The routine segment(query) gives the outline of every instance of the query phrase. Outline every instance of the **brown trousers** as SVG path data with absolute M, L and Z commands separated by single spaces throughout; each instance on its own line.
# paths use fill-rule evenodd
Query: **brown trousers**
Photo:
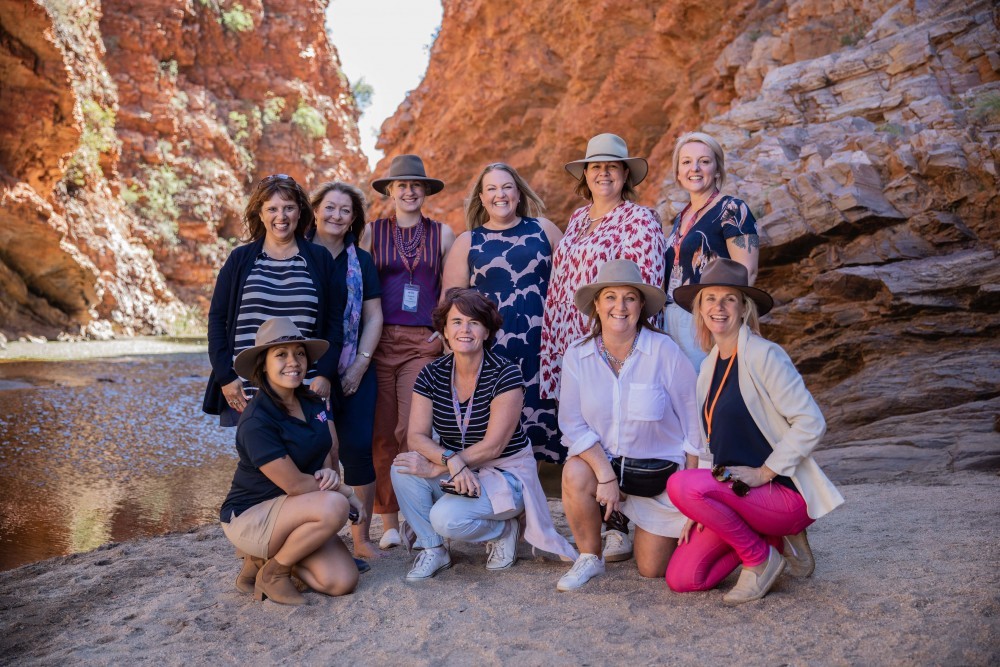
M 430 328 L 394 325 L 385 325 L 377 348 L 374 354 L 378 391 L 376 399 L 372 451 L 376 477 L 374 512 L 380 514 L 391 514 L 399 511 L 399 506 L 393 490 L 390 475 L 391 465 L 396 455 L 407 450 L 406 440 L 413 389 L 417 376 L 424 366 L 438 358 L 444 352 L 441 338 L 426 342 L 433 332 Z

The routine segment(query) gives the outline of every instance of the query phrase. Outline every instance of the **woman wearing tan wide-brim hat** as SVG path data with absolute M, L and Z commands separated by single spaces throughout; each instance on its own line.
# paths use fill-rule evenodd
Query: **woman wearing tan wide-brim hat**
M 698 284 L 679 286 L 674 292 L 675 302 L 695 317 L 697 340 L 708 354 L 697 381 L 697 403 L 702 413 L 702 432 L 713 459 L 713 469 L 685 470 L 671 476 L 667 488 L 669 499 L 689 518 L 667 572 L 667 583 L 676 592 L 699 591 L 715 587 L 741 564 L 742 570 L 736 586 L 722 597 L 726 604 L 739 604 L 764 597 L 784 570 L 794 577 L 809 577 L 815 565 L 805 529 L 844 501 L 811 455 L 826 430 L 823 415 L 788 355 L 780 346 L 760 336 L 758 317 L 773 308 L 773 299 L 765 291 L 751 287 L 746 266 L 733 260 L 718 257 L 707 265 Z
M 561 361 L 567 344 L 590 333 L 587 319 L 574 303 L 574 294 L 580 286 L 593 282 L 601 265 L 616 258 L 635 261 L 647 285 L 663 285 L 666 242 L 659 218 L 653 210 L 636 204 L 636 187 L 644 180 L 648 167 L 644 158 L 631 155 L 624 140 L 613 134 L 599 134 L 589 140 L 584 157 L 566 164 L 566 169 L 576 182 L 576 193 L 589 202 L 573 213 L 566 227 L 565 233 L 553 256 L 553 265 L 546 301 L 542 329 L 540 363 L 540 393 L 543 398 L 558 398 Z M 628 558 L 632 554 L 627 525 L 615 522 L 607 534 L 606 556 L 616 559 Z M 658 327 L 663 322 L 659 314 L 656 319 Z
M 376 473 L 374 511 L 381 515 L 384 530 L 379 546 L 385 550 L 400 545 L 398 512 L 399 506 L 391 485 L 390 470 L 392 462 L 399 453 L 407 450 L 406 438 L 413 385 L 420 370 L 443 352 L 443 346 L 433 328 L 432 313 L 439 300 L 444 259 L 456 238 L 448 226 L 423 215 L 422 208 L 426 198 L 439 192 L 446 186 L 442 180 L 429 176 L 421 157 L 409 154 L 394 157 L 386 174 L 372 181 L 372 189 L 392 199 L 393 215 L 372 221 L 363 233 L 361 247 L 372 254 L 381 284 L 383 321 L 382 334 L 373 356 L 377 385 L 372 453 Z

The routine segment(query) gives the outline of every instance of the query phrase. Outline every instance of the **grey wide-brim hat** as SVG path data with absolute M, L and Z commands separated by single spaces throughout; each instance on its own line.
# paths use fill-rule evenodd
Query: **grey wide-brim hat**
M 644 180 L 648 172 L 648 163 L 644 158 L 628 156 L 627 145 L 623 139 L 614 134 L 607 133 L 594 136 L 588 143 L 585 158 L 567 163 L 564 168 L 577 180 L 582 179 L 587 162 L 606 162 L 621 161 L 627 165 L 629 172 L 628 179 L 632 186 L 636 186 Z
M 575 303 L 579 310 L 590 318 L 594 315 L 594 300 L 602 289 L 609 287 L 631 287 L 639 291 L 644 297 L 643 311 L 641 315 L 643 319 L 649 319 L 662 310 L 666 302 L 666 294 L 661 288 L 645 283 L 640 270 L 635 262 L 625 259 L 619 259 L 610 261 L 601 266 L 594 282 L 584 285 L 577 289 L 574 298 Z
M 754 301 L 758 307 L 759 315 L 764 315 L 772 309 L 774 304 L 773 298 L 767 293 L 762 290 L 749 286 L 748 271 L 744 265 L 736 261 L 720 257 L 710 261 L 701 275 L 699 283 L 680 286 L 674 289 L 673 294 L 674 302 L 688 312 L 692 311 L 694 299 L 700 290 L 707 287 L 728 287 L 742 292 Z
M 386 176 L 372 181 L 371 187 L 381 194 L 388 195 L 387 188 L 392 181 L 421 181 L 425 183 L 427 194 L 432 195 L 442 191 L 445 185 L 443 181 L 428 177 L 422 160 L 418 155 L 406 154 L 394 157 Z
M 236 356 L 233 366 L 237 374 L 243 378 L 249 378 L 252 374 L 259 356 L 271 347 L 290 344 L 302 344 L 306 349 L 306 353 L 310 363 L 314 362 L 324 354 L 329 347 L 328 341 L 320 339 L 309 339 L 302 336 L 299 330 L 288 317 L 277 317 L 266 321 L 260 326 L 255 337 L 255 345 L 241 352 Z

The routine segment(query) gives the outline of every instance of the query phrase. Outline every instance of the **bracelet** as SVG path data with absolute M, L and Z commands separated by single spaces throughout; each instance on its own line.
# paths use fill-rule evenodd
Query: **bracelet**
M 612 478 L 614 479 L 603 481 L 598 481 L 598 485 L 603 484 L 614 482 L 618 482 L 616 478 Z

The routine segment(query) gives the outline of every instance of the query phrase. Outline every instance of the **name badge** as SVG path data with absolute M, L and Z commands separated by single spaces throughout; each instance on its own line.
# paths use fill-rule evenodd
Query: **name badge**
M 404 286 L 402 305 L 402 310 L 405 312 L 416 313 L 418 308 L 420 285 L 408 284 Z

